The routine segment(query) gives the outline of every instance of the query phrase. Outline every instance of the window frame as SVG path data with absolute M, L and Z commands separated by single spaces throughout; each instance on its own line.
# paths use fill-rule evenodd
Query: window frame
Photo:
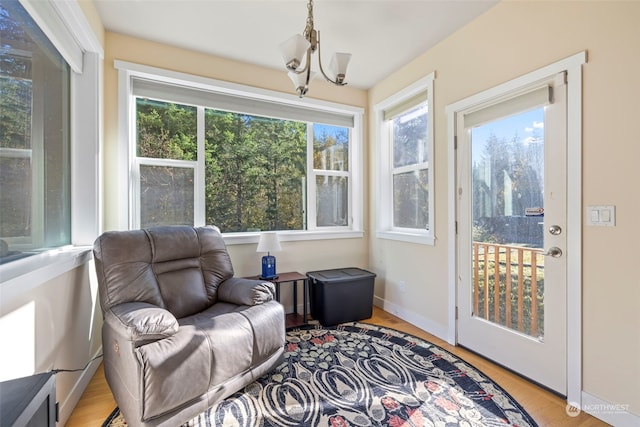
M 345 227 L 315 227 L 315 214 L 308 213 L 315 207 L 315 190 L 311 190 L 311 181 L 319 171 L 313 170 L 312 155 L 307 155 L 308 164 L 306 189 L 307 195 L 307 210 L 305 217 L 306 230 L 287 230 L 279 231 L 280 238 L 284 241 L 349 238 L 363 238 L 363 178 L 362 174 L 363 152 L 363 108 L 305 98 L 303 101 L 292 95 L 264 89 L 197 76 L 119 60 L 114 60 L 114 66 L 118 70 L 119 100 L 119 152 L 118 161 L 122 172 L 118 176 L 118 188 L 120 194 L 127 194 L 126 203 L 121 204 L 118 213 L 119 228 L 126 229 L 139 228 L 139 200 L 136 190 L 135 164 L 137 160 L 136 149 L 136 131 L 135 126 L 136 96 L 134 92 L 134 79 L 150 81 L 152 85 L 172 87 L 183 87 L 190 91 L 197 90 L 219 93 L 223 96 L 230 95 L 274 103 L 285 108 L 299 108 L 316 112 L 349 116 L 353 118 L 353 126 L 350 130 L 349 181 L 349 206 L 350 212 L 349 225 Z M 204 164 L 199 165 L 200 161 L 204 162 L 204 154 L 199 152 L 196 169 L 195 198 L 194 207 L 195 211 L 194 222 L 196 226 L 204 225 Z M 223 235 L 227 244 L 257 243 L 260 232 L 232 232 Z M 204 138 L 204 109 L 212 107 L 196 106 L 198 110 L 198 142 Z M 307 145 L 313 148 L 313 135 L 307 132 Z M 167 97 L 162 101 L 183 103 Z
M 21 4 L 62 55 L 71 68 L 70 85 L 70 154 L 71 244 L 46 250 L 31 256 L 0 265 L 0 283 L 3 297 L 9 299 L 39 286 L 54 277 L 69 271 L 89 261 L 92 244 L 102 231 L 102 123 L 101 118 L 102 104 L 103 48 L 80 6 L 75 2 L 59 2 L 51 0 L 21 0 Z
M 325 232 L 334 230 L 338 231 L 346 229 L 341 226 L 317 226 L 317 186 L 315 184 L 317 177 L 343 177 L 348 179 L 348 190 L 349 194 L 354 195 L 353 185 L 354 179 L 351 170 L 352 162 L 351 157 L 353 153 L 350 145 L 348 166 L 347 170 L 317 169 L 314 164 L 314 145 L 315 135 L 313 129 L 313 123 L 307 123 L 307 154 L 307 171 L 307 181 L 306 190 L 308 195 L 307 200 L 307 210 L 316 213 L 316 215 L 311 215 L 305 216 L 305 222 L 307 225 L 307 231 L 320 230 Z M 350 214 L 353 208 L 353 197 L 349 197 L 347 209 Z M 349 140 L 351 146 L 352 136 L 352 129 L 347 128 L 349 133 Z M 347 223 L 351 223 L 350 218 Z
M 377 201 L 376 238 L 393 240 L 428 245 L 435 245 L 434 168 L 434 136 L 433 91 L 435 76 L 435 71 L 424 77 L 384 100 L 374 106 L 374 111 L 377 146 L 377 159 L 376 163 L 378 172 L 376 184 L 377 192 Z M 392 121 L 383 119 L 385 111 L 400 105 L 423 92 L 427 92 L 427 129 L 428 147 L 427 162 L 397 167 L 393 163 L 393 154 Z M 428 208 L 429 216 L 427 229 L 395 227 L 393 223 L 393 203 L 388 203 L 389 200 L 393 200 L 393 181 L 394 175 L 416 170 L 421 170 L 426 167 L 428 171 L 429 192 L 428 197 Z

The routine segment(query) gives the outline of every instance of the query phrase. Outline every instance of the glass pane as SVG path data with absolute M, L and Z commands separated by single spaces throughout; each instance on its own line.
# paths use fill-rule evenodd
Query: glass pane
M 0 254 L 0 264 L 44 248 L 70 244 L 70 180 L 69 99 L 70 73 L 68 65 L 24 9 L 19 2 L 1 0 L 0 5 L 0 39 L 2 43 L 0 54 L 0 236 L 8 246 L 9 254 Z
M 139 98 L 136 98 L 137 148 L 137 157 L 184 160 L 197 160 L 197 108 L 195 107 Z
M 194 225 L 194 169 L 174 167 L 141 165 L 140 170 L 140 220 L 142 228 L 163 225 Z
M 422 104 L 396 117 L 392 120 L 393 132 L 393 164 L 394 168 L 428 162 L 428 130 L 427 123 L 428 117 L 426 104 Z
M 393 175 L 393 194 L 394 200 L 393 219 L 394 227 L 421 229 L 426 229 L 428 222 L 428 194 L 429 190 L 428 181 L 428 169 L 423 169 L 419 170 Z
M 207 109 L 205 113 L 205 172 L 206 224 L 216 224 L 224 232 L 236 232 L 278 230 L 301 230 L 305 228 L 305 213 L 306 209 L 305 188 L 307 145 L 307 123 L 260 117 Z
M 474 315 L 542 340 L 544 336 L 544 257 L 542 253 L 543 242 L 544 188 L 544 108 L 532 110 L 471 129 L 472 148 L 473 276 L 474 284 L 473 289 Z
M 316 190 L 317 194 L 316 201 L 316 222 L 318 227 L 331 226 L 348 226 L 348 180 L 346 177 L 324 176 L 316 176 Z
M 349 132 L 348 128 L 318 124 L 313 124 L 314 146 L 314 169 L 323 170 L 332 170 L 347 171 L 349 163 Z
M 4 239 L 11 238 L 18 238 L 32 235 L 31 199 L 32 201 L 32 175 L 30 153 L 31 150 L 20 150 L 28 153 L 29 155 L 25 157 L 16 157 L 0 156 L 0 204 L 2 207 L 2 213 L 0 216 L 0 233 Z

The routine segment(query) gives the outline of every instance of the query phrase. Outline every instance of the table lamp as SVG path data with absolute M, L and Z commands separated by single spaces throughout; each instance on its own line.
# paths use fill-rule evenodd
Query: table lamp
M 262 232 L 259 241 L 256 252 L 267 252 L 267 255 L 262 257 L 262 273 L 260 278 L 268 280 L 277 278 L 276 269 L 276 258 L 270 254 L 273 252 L 281 251 L 278 234 L 275 232 Z

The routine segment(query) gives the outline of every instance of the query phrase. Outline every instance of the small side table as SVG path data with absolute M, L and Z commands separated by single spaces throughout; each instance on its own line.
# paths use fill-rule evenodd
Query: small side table
M 292 283 L 293 287 L 293 293 L 294 305 L 293 303 L 294 313 L 286 315 L 286 327 L 299 326 L 307 323 L 308 319 L 307 307 L 308 303 L 308 277 L 298 272 L 286 272 L 284 273 L 278 273 L 278 277 L 268 280 L 269 282 L 274 283 L 276 290 L 276 300 L 280 303 L 280 283 Z M 297 285 L 299 280 L 303 282 L 303 312 L 302 316 L 299 315 L 297 306 L 298 298 Z M 260 280 L 260 275 L 248 277 L 250 279 Z

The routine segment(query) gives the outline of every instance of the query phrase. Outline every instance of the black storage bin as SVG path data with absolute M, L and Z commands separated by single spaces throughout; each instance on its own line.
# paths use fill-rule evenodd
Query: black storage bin
M 369 318 L 372 314 L 375 274 L 359 268 L 342 268 L 337 269 L 308 272 L 310 291 L 311 316 L 322 324 L 326 326 Z

